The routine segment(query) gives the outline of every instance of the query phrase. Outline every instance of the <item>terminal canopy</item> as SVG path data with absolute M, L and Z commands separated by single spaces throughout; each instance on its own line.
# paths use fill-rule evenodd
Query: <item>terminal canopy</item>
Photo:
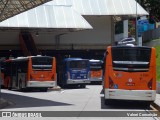
M 58 28 L 62 29 L 60 30 L 75 31 L 85 29 L 92 29 L 92 26 L 85 20 L 81 14 L 77 12 L 70 6 L 62 6 L 46 5 L 42 5 L 35 8 L 22 13 L 1 22 L 0 25 L 1 29 L 13 28 L 16 29 L 28 29 L 26 28 L 33 29 L 48 29 L 52 30 Z
M 49 1 L 52 1 L 50 0 L 0 0 L 0 22 L 9 18 L 13 16 L 28 10 L 32 8 L 36 7 L 45 3 Z
M 73 8 L 77 11 L 83 15 L 108 15 L 119 16 L 123 15 L 123 16 L 127 15 L 132 16 L 138 15 L 139 16 L 148 15 L 148 12 L 138 3 L 134 0 L 54 0 L 46 4 L 63 5 L 72 5 Z

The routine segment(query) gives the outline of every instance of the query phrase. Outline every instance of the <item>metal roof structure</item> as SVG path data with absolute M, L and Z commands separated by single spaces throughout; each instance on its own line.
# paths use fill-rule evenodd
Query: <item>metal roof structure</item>
M 115 15 L 113 16 L 119 15 L 117 16 L 126 15 L 138 15 L 142 16 L 144 15 L 148 15 L 147 11 L 142 8 L 135 0 L 54 0 L 45 4 L 53 4 L 58 6 L 62 5 L 66 6 L 71 5 L 75 10 L 83 15 Z
M 80 15 L 106 15 L 121 16 L 125 16 L 140 15 L 140 16 L 144 15 L 148 15 L 147 11 L 142 8 L 135 0 L 53 0 L 51 1 L 46 3 L 33 9 L 27 11 L 10 18 L 0 23 L 0 27 L 5 28 L 5 27 L 20 28 L 52 28 L 50 29 L 57 28 L 71 28 L 76 30 L 83 29 L 92 29 L 92 26 Z M 33 7 L 34 6 L 33 2 L 38 4 L 38 1 L 42 3 L 43 0 L 16 0 L 13 2 L 12 0 L 12 3 L 21 3 L 21 4 L 26 1 L 26 3 L 30 1 L 31 2 L 32 2 Z M 21 10 L 17 8 L 12 10 L 19 10 L 19 13 Z M 28 7 L 29 5 L 31 8 L 31 3 L 28 3 Z M 3 14 L 0 15 L 5 15 L 5 10 Z
M 45 3 L 49 1 L 52 1 L 50 0 L 0 0 L 0 22 L 14 16 L 15 15 L 16 15 L 32 8 L 36 7 Z
M 3 28 L 7 27 L 18 28 L 56 28 L 75 28 L 76 30 L 79 29 L 92 29 L 92 26 L 82 17 L 80 13 L 77 12 L 69 6 L 62 6 L 46 5 L 42 5 L 35 8 L 17 15 L 4 21 L 0 23 L 0 27 Z

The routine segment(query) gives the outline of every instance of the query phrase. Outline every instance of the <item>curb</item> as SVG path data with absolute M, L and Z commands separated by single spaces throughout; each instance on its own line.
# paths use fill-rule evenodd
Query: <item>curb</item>
M 150 104 L 159 111 L 160 111 L 160 106 L 154 102 Z
M 56 87 L 50 88 L 48 89 L 50 90 L 57 91 L 61 91 L 61 87 L 57 86 Z
M 157 82 L 156 87 L 157 94 L 158 92 L 160 95 L 160 82 Z

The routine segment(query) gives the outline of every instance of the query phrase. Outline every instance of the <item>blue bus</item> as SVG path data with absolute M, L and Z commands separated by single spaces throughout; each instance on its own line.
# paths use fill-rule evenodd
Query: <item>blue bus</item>
M 88 59 L 74 58 L 67 58 L 65 59 L 64 59 L 60 66 L 59 71 L 58 79 L 58 83 L 61 87 L 74 86 L 78 87 L 79 85 L 81 88 L 85 88 L 87 83 L 88 85 L 90 82 L 90 64 Z

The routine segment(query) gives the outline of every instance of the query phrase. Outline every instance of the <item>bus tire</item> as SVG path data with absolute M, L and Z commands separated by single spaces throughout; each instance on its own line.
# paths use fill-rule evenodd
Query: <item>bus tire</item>
M 10 86 L 8 86 L 8 90 L 12 90 L 12 87 Z
M 48 90 L 48 88 L 40 88 L 40 91 L 43 92 L 47 92 Z
M 86 88 L 86 85 L 80 85 L 81 88 Z
M 144 102 L 143 103 L 144 107 L 149 108 L 151 104 L 151 102 L 150 101 L 146 101 Z
M 105 105 L 110 105 L 111 104 L 111 100 L 107 99 L 104 100 Z
M 12 90 L 12 83 L 11 85 L 10 80 L 8 84 L 7 87 L 8 85 L 8 90 Z
M 23 92 L 24 90 L 24 88 L 22 88 L 22 81 L 20 81 L 19 84 L 19 91 Z
M 5 86 L 3 85 L 1 85 L 1 89 L 5 89 Z

